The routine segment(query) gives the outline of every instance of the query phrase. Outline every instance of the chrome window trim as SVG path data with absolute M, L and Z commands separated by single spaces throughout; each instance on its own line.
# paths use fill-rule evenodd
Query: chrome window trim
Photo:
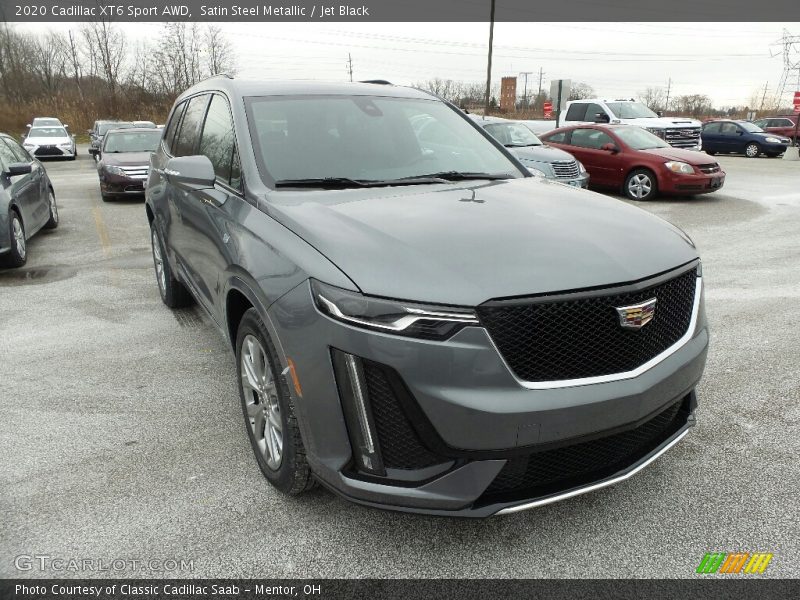
M 638 465 L 629 471 L 610 479 L 555 495 L 540 499 L 505 508 L 493 514 L 496 515 L 511 514 L 561 501 L 573 497 L 611 486 L 626 480 L 637 474 L 673 447 L 689 432 L 688 426 L 643 462 Z
M 699 315 L 699 309 L 702 293 L 702 276 L 698 276 L 697 279 L 691 319 L 686 332 L 677 342 L 658 355 L 634 369 L 630 371 L 605 375 L 564 380 L 542 381 L 526 381 L 518 378 L 510 367 L 487 331 L 487 335 L 492 346 L 511 375 L 521 387 L 533 390 L 543 390 L 573 387 L 612 382 L 634 378 L 649 370 L 676 352 L 690 341 L 694 335 Z

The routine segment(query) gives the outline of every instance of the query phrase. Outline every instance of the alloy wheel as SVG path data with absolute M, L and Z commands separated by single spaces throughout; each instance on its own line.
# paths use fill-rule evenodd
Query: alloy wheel
M 12 220 L 12 232 L 18 256 L 23 259 L 26 257 L 26 243 L 24 231 L 18 217 L 14 216 Z
M 254 335 L 248 335 L 243 339 L 240 355 L 242 384 L 248 421 L 255 441 L 268 467 L 273 470 L 278 470 L 281 465 L 283 453 L 283 430 L 276 378 L 270 364 L 267 354 L 259 340 Z
M 630 178 L 628 185 L 628 190 L 632 197 L 640 199 L 647 197 L 650 193 L 652 189 L 652 183 L 650 178 L 646 174 L 640 173 Z
M 152 249 L 154 262 L 159 290 L 163 296 L 166 291 L 166 276 L 160 243 L 156 232 L 154 228 L 151 232 Z
M 759 152 L 759 147 L 755 144 L 751 144 L 746 147 L 746 156 L 752 158 L 754 158 L 758 156 Z

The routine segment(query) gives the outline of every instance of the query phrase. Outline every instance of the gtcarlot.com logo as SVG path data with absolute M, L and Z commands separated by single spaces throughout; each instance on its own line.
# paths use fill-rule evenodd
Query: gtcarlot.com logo
M 759 574 L 764 573 L 773 557 L 773 553 L 756 553 L 742 552 L 734 553 L 717 552 L 713 553 L 706 553 L 695 571 L 700 574 Z
M 56 557 L 41 554 L 27 555 L 23 554 L 14 557 L 14 565 L 17 570 L 22 571 L 89 572 L 101 572 L 148 571 L 156 573 L 183 571 L 194 572 L 194 559 L 169 559 L 112 558 L 74 558 Z

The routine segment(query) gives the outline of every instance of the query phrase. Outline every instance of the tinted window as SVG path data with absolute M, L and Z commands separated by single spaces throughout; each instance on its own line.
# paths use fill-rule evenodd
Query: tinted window
M 722 135 L 736 135 L 740 128 L 734 123 L 722 123 L 720 131 Z
M 567 136 L 567 132 L 561 132 L 545 136 L 545 142 L 562 143 L 566 143 Z
M 18 144 L 13 140 L 9 138 L 2 138 L 10 148 L 15 157 L 17 162 L 22 162 L 27 163 L 32 161 L 32 159 L 28 152 L 26 151 Z
M 152 152 L 157 148 L 161 135 L 158 130 L 148 131 L 149 132 L 133 131 L 129 132 L 121 131 L 116 131 L 108 133 L 105 137 L 103 149 L 103 153 L 129 153 Z
M 787 119 L 770 119 L 768 127 L 787 127 L 794 126 L 794 124 L 791 120 Z M 756 124 L 761 127 L 765 127 L 762 123 L 757 121 Z
M 212 162 L 218 180 L 226 184 L 230 184 L 235 144 L 234 129 L 229 107 L 227 102 L 223 96 L 215 94 L 212 98 L 206 118 L 201 138 L 199 153 L 208 157 Z
M 567 114 L 565 118 L 568 121 L 584 121 L 585 119 L 587 104 L 579 103 L 572 103 L 569 108 Z
M 721 124 L 719 123 L 712 123 L 707 125 L 703 128 L 703 132 L 705 133 L 718 134 L 720 131 Z
M 176 107 L 166 128 L 164 135 L 164 143 L 168 153 L 173 154 L 174 152 L 174 143 L 175 132 L 181 119 L 186 105 L 185 101 Z
M 208 100 L 208 95 L 204 94 L 190 99 L 174 143 L 174 156 L 186 156 L 194 154 L 197 144 L 201 125 L 204 116 Z
M 14 162 L 19 162 L 11 150 L 11 148 L 4 143 L 0 142 L 0 161 L 4 169 Z
M 761 119 L 759 120 L 753 121 L 756 125 L 763 128 L 769 126 L 776 126 L 775 124 L 775 120 Z
M 571 138 L 571 144 L 575 146 L 596 149 L 600 149 L 604 144 L 613 143 L 613 139 L 606 133 L 596 129 L 582 129 L 573 130 Z
M 588 104 L 586 112 L 585 121 L 595 122 L 596 114 L 606 115 L 606 111 L 598 104 Z

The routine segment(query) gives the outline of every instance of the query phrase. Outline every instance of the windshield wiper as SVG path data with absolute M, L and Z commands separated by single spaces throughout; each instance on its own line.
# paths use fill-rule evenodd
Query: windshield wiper
M 497 180 L 508 179 L 513 176 L 509 173 L 497 173 L 473 172 L 449 171 L 426 174 L 417 176 L 414 178 L 430 178 L 451 181 L 460 181 L 474 179 Z M 404 179 L 415 179 L 410 177 Z

